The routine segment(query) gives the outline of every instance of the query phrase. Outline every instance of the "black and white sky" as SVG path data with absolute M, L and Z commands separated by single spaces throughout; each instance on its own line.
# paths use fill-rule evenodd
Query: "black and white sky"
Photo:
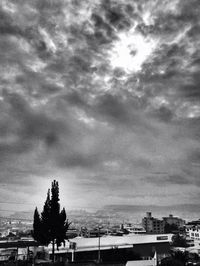
M 47 190 L 53 179 L 58 179 L 60 186 L 60 196 L 65 208 L 100 208 L 106 205 L 149 205 L 198 204 L 200 196 L 200 39 L 200 0 L 62 0 L 1 0 L 0 7 L 0 202 L 12 202 L 37 205 L 43 204 Z

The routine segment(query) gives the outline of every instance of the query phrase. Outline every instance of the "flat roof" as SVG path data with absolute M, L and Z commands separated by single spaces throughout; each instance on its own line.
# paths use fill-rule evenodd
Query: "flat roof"
M 130 234 L 132 235 L 122 236 L 106 236 L 90 238 L 77 237 L 66 242 L 66 245 L 59 248 L 59 253 L 66 251 L 71 252 L 74 250 L 69 246 L 70 242 L 76 244 L 76 246 L 75 250 L 78 251 L 87 251 L 98 250 L 100 245 L 101 250 L 105 249 L 126 248 L 130 248 L 134 246 L 135 245 L 142 244 L 163 243 L 167 243 L 171 242 L 171 241 L 173 234 L 158 234 L 154 235 L 142 234 Z M 50 253 L 52 248 L 50 244 L 49 248 L 49 252 L 50 250 Z

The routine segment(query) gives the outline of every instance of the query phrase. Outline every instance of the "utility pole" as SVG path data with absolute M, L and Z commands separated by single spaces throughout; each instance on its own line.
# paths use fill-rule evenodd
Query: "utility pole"
M 98 262 L 99 264 L 101 260 L 100 247 L 100 227 L 98 227 Z
M 72 260 L 70 261 L 74 262 L 74 254 L 75 250 L 73 248 L 72 253 Z
M 70 242 L 70 246 L 69 246 L 72 250 L 72 256 L 71 261 L 74 262 L 75 258 L 76 242 Z

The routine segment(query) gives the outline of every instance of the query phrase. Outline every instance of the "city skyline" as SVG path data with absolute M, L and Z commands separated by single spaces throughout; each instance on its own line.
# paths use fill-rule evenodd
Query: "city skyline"
M 22 211 L 37 206 L 43 206 L 47 191 L 54 179 L 59 181 L 61 205 L 69 209 L 100 209 L 111 206 L 146 206 L 153 205 L 162 207 L 175 205 L 181 208 L 185 205 L 186 212 L 197 215 L 200 195 L 200 122 L 200 78 L 199 74 L 200 66 L 200 21 L 199 17 L 200 5 L 199 0 L 172 0 L 112 1 L 89 0 L 79 1 L 61 0 L 27 1 L 2 0 L 0 8 L 1 15 L 0 22 L 0 111 L 0 203 L 0 210 L 12 208 Z

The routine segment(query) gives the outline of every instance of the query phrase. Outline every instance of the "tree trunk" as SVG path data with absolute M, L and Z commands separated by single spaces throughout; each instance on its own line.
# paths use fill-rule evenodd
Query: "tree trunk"
M 55 241 L 53 238 L 52 245 L 52 261 L 54 264 L 55 260 Z

